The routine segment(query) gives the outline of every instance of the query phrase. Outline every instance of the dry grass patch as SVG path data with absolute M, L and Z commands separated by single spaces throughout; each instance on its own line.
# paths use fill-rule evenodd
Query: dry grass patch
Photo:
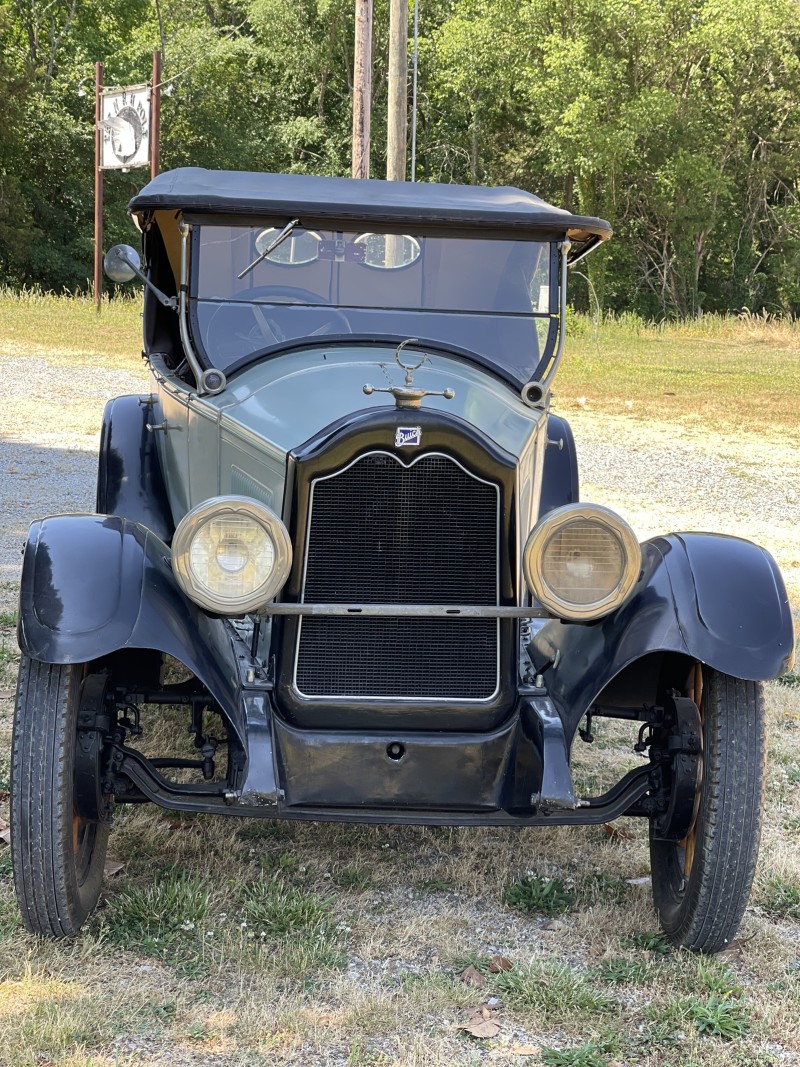
M 596 333 L 589 317 L 574 316 L 567 336 L 566 355 L 556 384 L 559 406 L 590 408 L 600 412 L 658 420 L 691 429 L 737 433 L 756 432 L 756 424 L 767 421 L 771 435 L 785 435 L 794 442 L 800 439 L 794 400 L 800 390 L 800 325 L 798 321 L 710 315 L 694 322 L 653 324 L 626 314 L 617 318 L 607 317 Z
M 111 300 L 104 298 L 100 314 L 96 313 L 92 299 L 88 296 L 27 291 L 20 292 L 0 288 L 0 355 L 36 355 L 46 353 L 52 365 L 95 366 L 99 357 L 102 367 L 127 367 L 137 358 L 141 350 L 141 294 L 128 294 Z

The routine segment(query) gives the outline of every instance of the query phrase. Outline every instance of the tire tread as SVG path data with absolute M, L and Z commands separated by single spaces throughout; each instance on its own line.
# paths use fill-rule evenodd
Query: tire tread
M 761 829 L 765 751 L 763 692 L 761 684 L 705 669 L 705 691 L 704 758 L 702 792 L 693 867 L 684 893 L 676 892 L 676 846 L 651 839 L 651 852 L 654 899 L 664 931 L 674 943 L 697 952 L 716 953 L 734 938 L 747 905 L 756 866 Z

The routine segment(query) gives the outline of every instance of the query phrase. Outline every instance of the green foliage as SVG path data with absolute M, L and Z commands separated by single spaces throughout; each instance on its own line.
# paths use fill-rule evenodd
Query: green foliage
M 106 931 L 114 941 L 125 943 L 132 939 L 168 937 L 181 929 L 192 930 L 204 921 L 210 910 L 209 892 L 201 879 L 186 874 L 175 867 L 143 887 L 131 884 L 122 889 L 111 901 L 106 922 Z
M 504 891 L 504 902 L 523 911 L 537 912 L 550 916 L 558 915 L 568 910 L 575 903 L 575 896 L 560 879 L 546 879 L 533 874 L 513 880 Z
M 371 888 L 376 884 L 371 871 L 358 867 L 346 867 L 334 874 L 333 879 L 334 883 L 343 888 L 358 890 L 365 890 Z
M 652 964 L 648 961 L 631 961 L 623 959 L 611 959 L 603 961 L 597 969 L 597 976 L 604 981 L 614 984 L 636 984 L 646 982 L 652 979 L 655 973 Z
M 712 994 L 707 1000 L 703 1001 L 693 998 L 687 1002 L 686 1015 L 695 1026 L 699 1034 L 719 1037 L 730 1040 L 742 1037 L 749 1029 L 749 1014 L 747 1006 L 743 1001 L 718 994 Z
M 624 938 L 624 942 L 632 947 L 644 949 L 658 955 L 664 955 L 670 952 L 671 946 L 664 934 L 660 932 L 646 932 L 641 934 L 631 935 Z
M 591 1041 L 580 1045 L 563 1049 L 543 1048 L 541 1055 L 541 1062 L 548 1067 L 606 1067 L 614 1050 L 607 1042 L 595 1042 Z
M 613 0 L 522 0 L 428 0 L 420 19 L 417 179 L 520 185 L 576 211 L 609 217 L 619 238 L 587 260 L 586 270 L 605 310 L 633 310 L 650 319 L 742 308 L 800 312 L 800 111 L 800 23 L 792 0 Z M 162 100 L 162 168 L 188 165 L 328 174 L 349 173 L 354 20 L 352 0 L 208 0 L 202 4 L 151 5 L 148 0 L 0 1 L 0 282 L 86 289 L 92 258 L 93 64 L 103 60 L 107 85 L 147 81 L 153 47 L 162 49 L 163 77 L 175 90 Z M 372 174 L 382 177 L 385 161 L 388 0 L 376 0 L 374 20 Z M 132 235 L 124 206 L 147 172 L 105 175 L 105 245 Z M 579 307 L 588 309 L 588 288 L 580 279 L 574 289 Z

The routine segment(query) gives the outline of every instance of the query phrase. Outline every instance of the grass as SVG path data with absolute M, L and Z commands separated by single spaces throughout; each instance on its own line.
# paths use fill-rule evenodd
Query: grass
M 529 875 L 516 879 L 505 888 L 504 895 L 504 902 L 523 911 L 540 913 L 547 916 L 555 916 L 569 909 L 575 901 L 575 895 L 567 889 L 563 881 L 559 879 L 543 878 L 536 875 Z
M 135 363 L 141 350 L 141 299 L 138 293 L 112 299 L 104 298 L 99 315 L 95 310 L 91 297 L 68 294 L 41 293 L 31 290 L 19 292 L 0 287 L 0 356 L 14 354 L 36 355 L 46 350 L 49 363 L 94 366 L 99 359 L 104 367 L 125 367 Z
M 648 885 L 636 884 L 650 871 L 645 826 L 625 819 L 613 838 L 601 826 L 534 831 L 273 823 L 170 815 L 149 806 L 120 811 L 111 840 L 112 858 L 125 866 L 105 883 L 102 905 L 77 941 L 55 944 L 28 937 L 21 928 L 13 893 L 8 847 L 0 842 L 0 1063 L 5 1067 L 128 1067 L 169 1063 L 176 1067 L 474 1067 L 482 1063 L 593 1067 L 635 1063 L 655 1067 L 765 1067 L 800 1061 L 800 849 L 800 691 L 796 674 L 766 688 L 770 743 L 765 821 L 756 887 L 737 942 L 713 961 L 672 950 L 658 931 Z M 707 319 L 682 327 L 653 327 L 629 318 L 605 323 L 598 356 L 587 320 L 574 320 L 556 401 L 569 417 L 609 419 L 623 436 L 664 420 L 692 432 L 741 433 L 782 441 L 796 437 L 792 406 L 800 386 L 797 324 Z M 54 366 L 138 367 L 139 312 L 134 300 L 105 304 L 99 318 L 86 300 L 0 293 L 0 357 L 43 353 Z M 0 582 L 0 709 L 0 820 L 7 820 L 10 731 L 16 663 L 16 583 Z M 602 791 L 630 761 L 631 729 L 600 721 L 594 745 L 576 745 L 575 755 L 588 792 Z M 476 1040 L 457 1028 L 481 1003 L 501 1027 L 496 1037 Z M 101 402 L 76 417 L 95 433 Z M 182 731 L 184 718 L 176 715 L 161 732 Z M 786 562 L 797 561 L 798 536 L 788 544 Z M 467 966 L 478 972 L 477 986 L 461 979 Z
M 659 420 L 685 426 L 734 432 L 753 428 L 754 404 L 768 415 L 769 432 L 799 439 L 794 399 L 800 390 L 800 322 L 746 315 L 737 317 L 708 315 L 694 322 L 650 324 L 633 315 L 607 316 L 596 334 L 590 317 L 571 314 L 564 358 L 556 384 L 557 406 L 569 410 L 578 405 L 599 412 Z M 136 367 L 141 349 L 141 307 L 138 293 L 104 300 L 98 316 L 90 297 L 22 292 L 0 288 L 0 355 L 46 352 L 49 361 L 91 366 Z
M 574 315 L 567 338 L 565 356 L 556 386 L 559 401 L 571 408 L 578 401 L 595 411 L 674 423 L 687 427 L 734 432 L 751 429 L 755 405 L 769 416 L 770 432 L 798 440 L 799 433 L 794 400 L 800 387 L 800 321 L 710 315 L 689 323 L 647 323 L 633 315 L 606 316 L 595 339 L 590 319 Z

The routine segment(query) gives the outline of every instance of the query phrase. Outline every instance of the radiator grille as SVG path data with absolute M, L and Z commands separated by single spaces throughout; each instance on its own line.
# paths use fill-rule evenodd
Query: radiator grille
M 305 602 L 346 603 L 495 604 L 498 596 L 499 487 L 474 477 L 446 455 L 427 455 L 405 468 L 388 452 L 366 454 L 342 471 L 313 483 L 303 595 Z M 306 696 L 329 697 L 481 700 L 490 698 L 497 688 L 499 623 L 494 619 L 462 619 L 350 617 L 306 617 L 300 625 L 295 678 L 298 691 Z

